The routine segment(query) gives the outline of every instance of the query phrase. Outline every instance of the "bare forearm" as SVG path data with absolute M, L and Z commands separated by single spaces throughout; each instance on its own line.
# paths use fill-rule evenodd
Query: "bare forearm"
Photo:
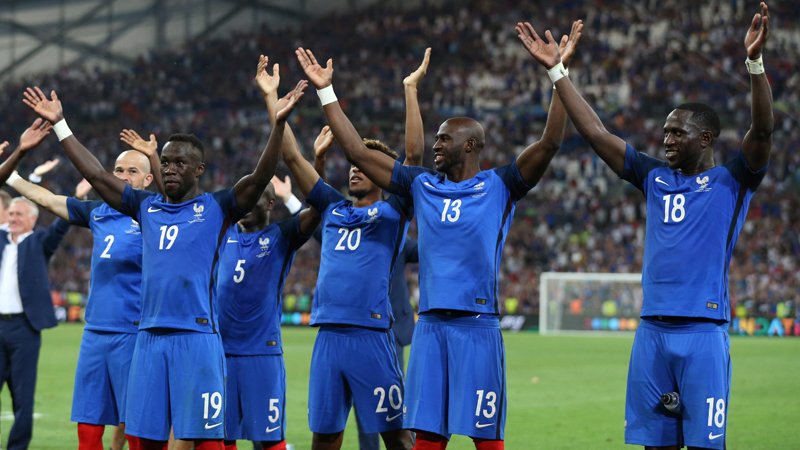
M 41 207 L 49 211 L 65 220 L 69 220 L 69 216 L 67 206 L 67 196 L 57 195 L 42 187 L 21 179 L 17 179 L 7 183 L 13 188 L 21 194 Z
M 286 123 L 284 119 L 276 122 L 271 132 L 267 143 L 257 163 L 256 167 L 252 173 L 244 177 L 238 182 L 234 188 L 238 205 L 241 210 L 248 211 L 254 207 L 273 175 L 279 158 L 281 142 L 283 140 L 283 136 Z
M 742 149 L 750 167 L 755 170 L 759 170 L 767 165 L 771 149 L 774 121 L 771 89 L 765 74 L 751 75 L 751 86 L 752 96 L 751 115 L 752 121 L 751 126 L 744 139 Z
M 416 166 L 422 165 L 424 148 L 424 128 L 419 105 L 416 86 L 404 86 L 406 107 L 405 126 L 405 152 L 406 152 L 404 164 Z
M 150 161 L 151 168 L 151 172 L 158 192 L 165 196 L 166 196 L 165 188 L 161 173 L 161 163 L 159 157 L 157 153 L 153 153 L 148 157 Z
M 524 150 L 517 159 L 517 166 L 524 180 L 531 186 L 536 185 L 546 171 L 550 162 L 557 152 L 562 142 L 566 126 L 566 112 L 559 97 L 554 92 L 542 138 Z
M 121 208 L 122 195 L 125 185 L 123 181 L 118 179 L 105 170 L 97 158 L 84 146 L 80 143 L 74 135 L 73 134 L 61 141 L 62 146 L 68 157 L 81 174 L 93 187 L 98 193 L 108 204 L 116 209 Z
M 2 165 L 0 165 L 0 184 L 4 184 L 17 167 L 24 154 L 18 149 L 14 151 Z
M 313 167 L 315 171 L 324 181 L 325 179 L 326 160 L 324 156 L 322 157 L 315 157 L 314 160 Z

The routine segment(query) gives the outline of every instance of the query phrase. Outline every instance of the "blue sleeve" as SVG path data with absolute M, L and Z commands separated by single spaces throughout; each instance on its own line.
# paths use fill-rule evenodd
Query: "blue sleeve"
M 626 144 L 626 151 L 623 172 L 620 177 L 633 185 L 638 189 L 644 192 L 644 183 L 650 171 L 657 168 L 667 166 L 667 162 L 657 159 L 635 150 L 630 144 Z
M 524 197 L 534 186 L 526 183 L 521 174 L 515 160 L 509 164 L 495 169 L 495 172 L 504 183 L 511 194 L 512 198 L 516 201 Z
M 306 199 L 306 202 L 315 208 L 321 213 L 325 211 L 328 205 L 341 201 L 345 199 L 343 195 L 335 189 L 326 183 L 320 178 L 311 191 Z
M 138 221 L 139 221 L 139 215 L 142 202 L 150 196 L 157 195 L 153 192 L 143 190 L 133 189 L 130 185 L 126 185 L 123 192 L 120 212 L 129 216 Z
M 222 210 L 227 217 L 231 218 L 233 222 L 236 222 L 248 213 L 246 211 L 242 211 L 238 206 L 233 189 L 223 189 L 212 194 L 213 197 L 220 206 Z
M 766 173 L 768 165 L 757 171 L 753 171 L 749 166 L 745 158 L 743 153 L 740 152 L 734 159 L 724 164 L 724 166 L 738 182 L 752 191 L 755 191 L 762 181 Z
M 278 223 L 278 225 L 284 238 L 289 242 L 290 249 L 295 250 L 302 246 L 311 236 L 303 234 L 300 230 L 300 223 L 299 216 L 296 215 L 291 218 Z
M 392 173 L 390 185 L 388 191 L 399 196 L 406 197 L 411 197 L 411 187 L 414 179 L 418 176 L 424 173 L 430 172 L 430 170 L 419 166 L 405 166 L 396 160 Z
M 323 228 L 322 224 L 321 224 L 316 227 L 316 228 L 313 233 L 313 237 L 321 246 L 322 242 Z
M 418 244 L 416 240 L 407 237 L 403 250 L 405 258 L 406 263 L 418 263 L 419 259 Z
M 45 257 L 49 259 L 57 249 L 69 229 L 70 223 L 59 218 L 58 217 L 43 233 L 42 243 Z
M 67 207 L 70 224 L 89 228 L 91 221 L 91 211 L 102 205 L 102 201 L 82 201 L 72 197 L 67 197 Z
M 400 196 L 396 195 L 390 195 L 385 201 L 396 210 L 402 214 L 405 215 L 408 220 L 413 216 L 413 203 L 409 197 Z

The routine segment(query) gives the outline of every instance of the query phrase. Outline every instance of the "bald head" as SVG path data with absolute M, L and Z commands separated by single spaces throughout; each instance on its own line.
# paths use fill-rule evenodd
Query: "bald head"
M 126 150 L 119 155 L 115 163 L 114 172 L 115 176 L 129 184 L 136 189 L 145 189 L 152 181 L 151 166 L 148 157 L 142 153 L 135 150 Z
M 455 132 L 466 141 L 473 138 L 475 147 L 479 151 L 485 146 L 485 133 L 482 125 L 474 119 L 467 117 L 454 117 L 445 121 L 445 124 L 450 124 Z

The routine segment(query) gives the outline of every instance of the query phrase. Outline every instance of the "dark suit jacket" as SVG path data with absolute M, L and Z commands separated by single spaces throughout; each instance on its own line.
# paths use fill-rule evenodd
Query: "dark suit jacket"
M 48 276 L 48 262 L 69 229 L 69 223 L 57 218 L 48 228 L 36 230 L 19 245 L 18 252 L 18 277 L 20 294 L 24 313 L 31 326 L 36 330 L 54 327 L 57 323 L 51 297 Z M 9 239 L 9 231 L 0 230 L 0 260 Z

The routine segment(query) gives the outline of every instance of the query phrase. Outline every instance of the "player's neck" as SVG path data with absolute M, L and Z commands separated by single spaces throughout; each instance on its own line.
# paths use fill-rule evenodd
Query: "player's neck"
M 353 207 L 364 207 L 372 205 L 378 201 L 382 200 L 382 191 L 379 189 L 377 189 L 360 198 L 356 198 L 353 203 Z
M 689 176 L 701 173 L 708 170 L 716 166 L 713 156 L 713 153 L 709 153 L 707 157 L 702 157 L 695 162 L 684 167 L 679 168 L 682 174 Z
M 176 204 L 183 203 L 192 199 L 202 194 L 204 192 L 198 187 L 200 186 L 195 186 L 184 194 L 181 198 L 176 198 L 168 196 L 167 199 L 167 203 Z
M 453 167 L 445 173 L 448 180 L 457 183 L 474 177 L 479 171 L 479 167 L 477 161 L 469 161 L 469 160 Z

